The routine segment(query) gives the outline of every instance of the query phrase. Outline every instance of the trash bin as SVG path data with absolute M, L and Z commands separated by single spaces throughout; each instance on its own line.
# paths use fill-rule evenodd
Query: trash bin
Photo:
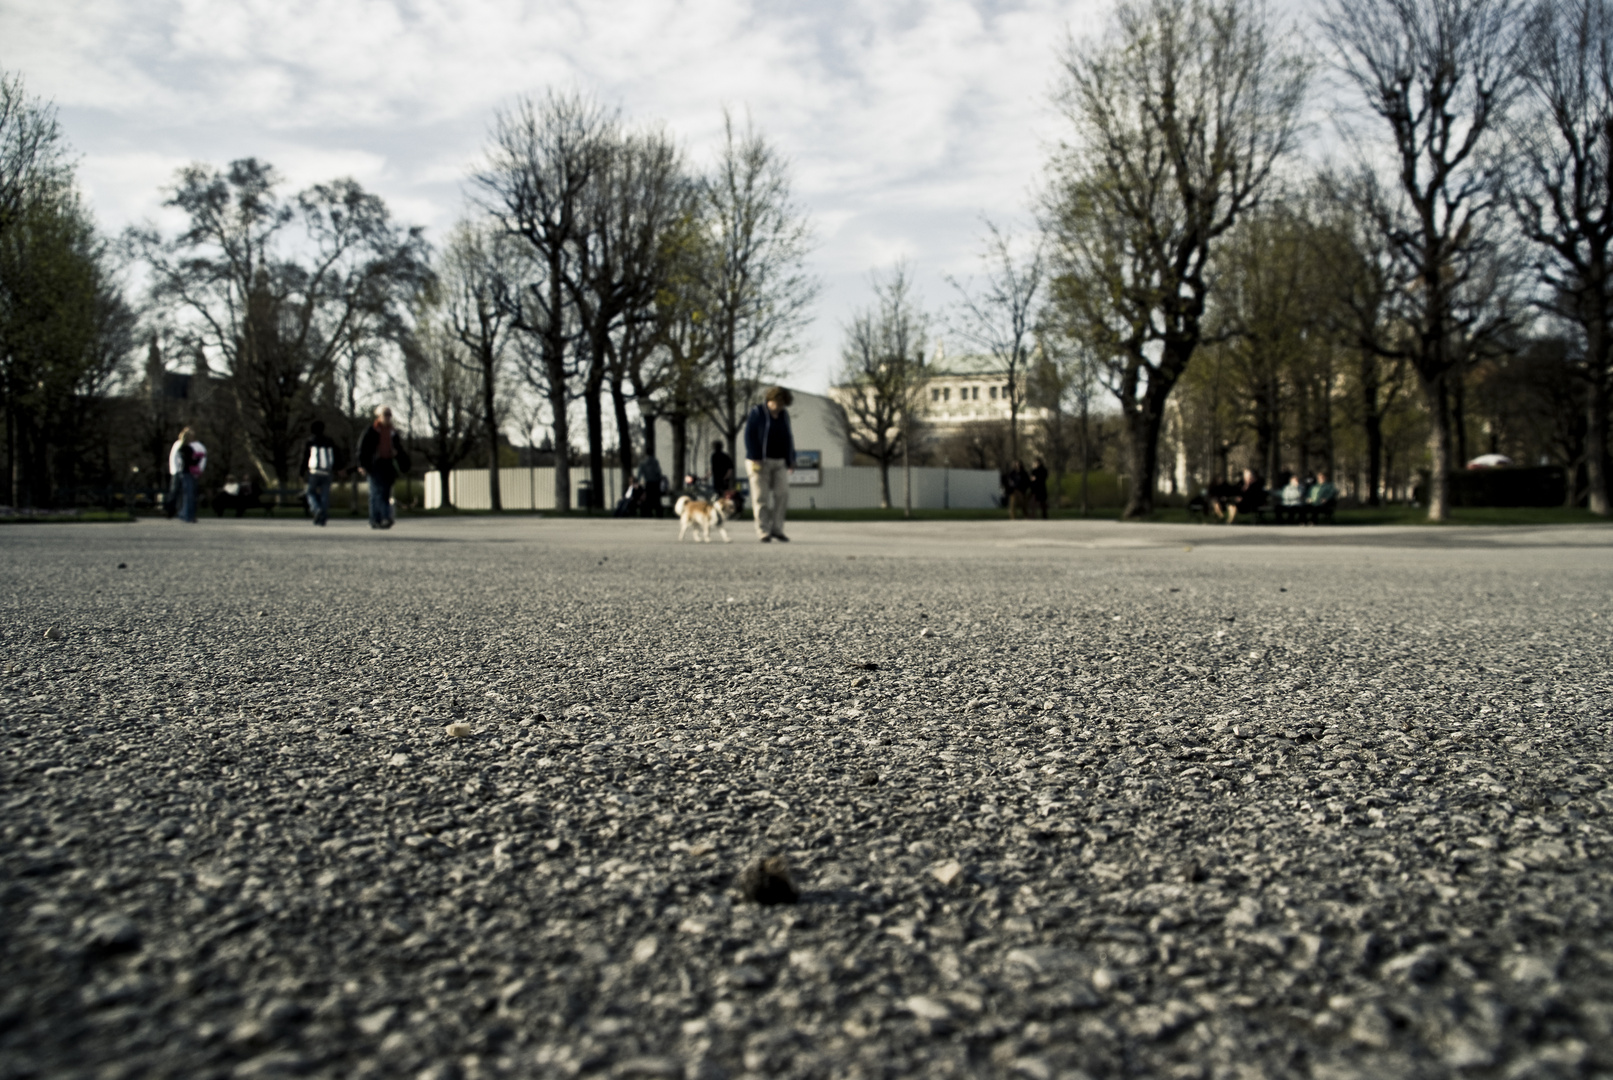
M 575 495 L 576 508 L 582 510 L 592 509 L 593 503 L 592 495 L 593 495 L 591 479 L 583 479 L 578 484 Z

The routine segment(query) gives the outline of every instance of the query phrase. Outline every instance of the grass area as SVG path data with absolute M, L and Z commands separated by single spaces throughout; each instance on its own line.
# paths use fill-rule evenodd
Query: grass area
M 109 511 L 101 509 L 85 509 L 87 510 L 57 512 L 43 511 L 20 514 L 0 514 L 0 524 L 65 523 L 86 523 L 133 522 L 136 516 L 126 511 Z
M 1608 525 L 1613 523 L 1582 508 L 1554 507 L 1534 508 L 1526 507 L 1486 508 L 1476 507 L 1453 508 L 1444 526 L 1491 526 Z M 1430 525 L 1426 509 L 1407 506 L 1341 509 L 1335 514 L 1335 527 L 1386 525 Z M 1184 508 L 1161 508 L 1146 520 L 1154 522 L 1184 524 L 1201 522 Z M 1272 525 L 1258 526 L 1253 519 L 1244 519 L 1238 526 L 1277 528 L 1293 527 Z M 1105 511 L 1109 517 L 1118 517 L 1118 511 Z
M 1546 508 L 1454 508 L 1448 526 L 1492 526 L 1613 525 L 1610 521 L 1581 508 L 1550 507 Z M 1339 527 L 1429 524 L 1424 509 L 1405 506 L 1338 510 L 1335 524 Z M 791 506 L 789 520 L 851 522 L 904 520 L 903 509 L 802 509 Z M 129 522 L 137 519 L 127 512 L 88 509 L 72 513 L 17 515 L 0 515 L 0 524 L 83 522 Z M 910 521 L 1007 520 L 1006 512 L 999 509 L 914 509 Z M 1095 508 L 1086 516 L 1076 509 L 1052 509 L 1050 517 L 1055 520 L 1119 520 L 1119 508 Z M 400 510 L 400 517 L 495 517 L 489 510 L 435 509 L 431 510 Z M 606 518 L 606 512 L 506 510 L 500 516 L 527 517 Z M 1163 507 L 1145 520 L 1150 522 L 1177 524 L 1202 523 L 1183 508 Z M 300 515 L 295 507 L 285 507 L 273 517 L 287 520 Z M 332 518 L 353 517 L 345 508 L 332 508 Z M 1274 525 L 1259 526 L 1249 520 L 1247 527 L 1282 528 Z M 665 520 L 674 519 L 668 506 Z M 212 518 L 211 512 L 202 515 L 204 520 Z M 249 517 L 264 517 L 259 511 Z

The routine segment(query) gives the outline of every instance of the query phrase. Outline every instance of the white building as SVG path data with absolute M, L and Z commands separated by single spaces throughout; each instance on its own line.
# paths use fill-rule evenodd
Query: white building
M 1010 392 L 1007 368 L 993 357 L 974 355 L 947 356 L 939 345 L 934 358 L 926 366 L 921 397 L 924 409 L 923 419 L 937 437 L 943 438 L 975 423 L 1008 421 L 1010 417 Z M 1027 371 L 1018 372 L 1021 399 L 1020 422 L 1038 422 L 1045 419 L 1048 411 L 1023 404 Z
M 934 438 L 943 439 L 955 434 L 973 424 L 993 422 L 1006 423 L 1010 418 L 1010 390 L 1006 367 L 993 357 L 968 354 L 948 357 L 939 345 L 932 360 L 924 366 L 919 396 L 922 411 L 918 415 Z M 1022 424 L 1038 423 L 1046 418 L 1047 410 L 1028 406 L 1024 403 L 1026 371 L 1019 372 L 1021 404 L 1018 418 Z M 837 386 L 830 391 L 838 400 L 855 392 L 851 387 Z

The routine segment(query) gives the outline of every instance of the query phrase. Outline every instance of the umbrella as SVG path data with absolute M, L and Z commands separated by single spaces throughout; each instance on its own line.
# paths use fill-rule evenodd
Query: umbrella
M 1479 469 L 1509 466 L 1514 464 L 1513 460 L 1505 455 L 1497 453 L 1486 453 L 1475 458 L 1467 463 L 1467 469 Z

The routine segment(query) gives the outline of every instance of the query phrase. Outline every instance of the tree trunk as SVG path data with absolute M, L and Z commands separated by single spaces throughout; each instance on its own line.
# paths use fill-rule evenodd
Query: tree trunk
M 1380 491 L 1383 479 L 1383 443 L 1382 424 L 1383 414 L 1379 399 L 1378 359 L 1369 353 L 1362 352 L 1360 370 L 1364 431 L 1367 453 L 1368 493 L 1367 504 L 1373 507 L 1380 506 Z
M 481 357 L 483 421 L 488 442 L 490 497 L 491 511 L 502 512 L 502 507 L 499 467 L 499 432 L 495 407 L 495 382 L 494 357 L 490 348 L 483 348 Z
M 903 444 L 902 448 L 903 458 L 904 488 L 904 517 L 910 518 L 912 514 L 912 479 L 909 438 L 907 432 L 906 415 L 904 411 L 903 430 Z
M 1428 520 L 1432 522 L 1445 522 L 1449 515 L 1449 475 L 1452 463 L 1452 445 L 1448 391 L 1445 371 L 1431 379 L 1425 378 L 1420 379 L 1430 413 L 1431 427 L 1429 442 L 1431 469 L 1428 490 Z
M 439 475 L 441 495 L 440 508 L 451 510 L 456 509 L 451 497 L 451 489 L 450 484 L 451 470 L 446 464 L 436 469 Z
M 553 437 L 555 460 L 554 483 L 554 501 L 556 511 L 568 511 L 571 505 L 569 442 L 568 391 L 565 357 L 564 297 L 563 292 L 562 261 L 559 253 L 551 253 L 548 260 L 548 287 L 549 293 L 542 347 L 548 399 L 553 416 Z
M 593 348 L 585 381 L 584 396 L 586 427 L 588 446 L 588 462 L 591 492 L 589 500 L 590 509 L 601 507 L 604 490 L 603 432 L 603 385 L 605 373 L 605 359 L 602 348 Z
M 680 413 L 672 415 L 670 423 L 673 443 L 673 467 L 680 469 L 687 460 L 688 454 L 688 416 Z
M 658 418 L 656 414 L 641 411 L 641 417 L 643 428 L 643 443 L 646 457 L 657 456 L 656 422 Z
M 1593 376 L 1587 389 L 1586 465 L 1587 471 L 1588 505 L 1591 512 L 1600 516 L 1610 515 L 1608 464 L 1608 432 L 1609 390 L 1606 375 L 1597 371 Z
M 887 453 L 880 457 L 879 462 L 881 482 L 881 509 L 887 509 L 891 507 L 890 487 L 889 480 L 890 457 Z
M 1122 515 L 1126 520 L 1147 517 L 1153 512 L 1158 459 L 1158 440 L 1163 418 L 1162 403 L 1151 390 L 1142 401 L 1133 404 L 1125 410 L 1125 415 L 1131 471 L 1127 503 Z
M 1382 419 L 1375 411 L 1367 415 L 1364 426 L 1367 446 L 1367 506 L 1376 507 L 1380 505 L 1380 493 L 1383 482 L 1383 444 Z
M 610 387 L 614 419 L 618 436 L 618 455 L 622 478 L 621 489 L 625 491 L 633 476 L 635 457 L 630 424 L 627 411 L 627 399 L 624 393 L 623 380 L 619 373 L 613 372 L 610 381 Z
M 1454 464 L 1458 467 L 1464 466 L 1470 458 L 1466 428 L 1465 405 L 1465 364 L 1458 362 L 1450 371 L 1448 378 L 1451 424 L 1453 430 L 1456 453 Z
M 1278 437 L 1277 429 L 1277 407 L 1271 381 L 1263 379 L 1259 382 L 1255 400 L 1255 429 L 1256 441 L 1254 459 L 1254 467 L 1265 471 L 1269 479 L 1274 471 L 1272 464 L 1276 457 L 1275 445 Z
M 1268 410 L 1268 438 L 1267 449 L 1263 464 L 1267 485 L 1274 485 L 1282 467 L 1282 441 L 1281 388 L 1278 375 L 1274 373 L 1270 376 L 1266 399 Z
M 1089 482 L 1089 473 L 1091 460 L 1090 452 L 1089 405 L 1087 397 L 1083 396 L 1081 400 L 1080 427 L 1081 439 L 1081 511 L 1084 518 L 1090 514 Z

